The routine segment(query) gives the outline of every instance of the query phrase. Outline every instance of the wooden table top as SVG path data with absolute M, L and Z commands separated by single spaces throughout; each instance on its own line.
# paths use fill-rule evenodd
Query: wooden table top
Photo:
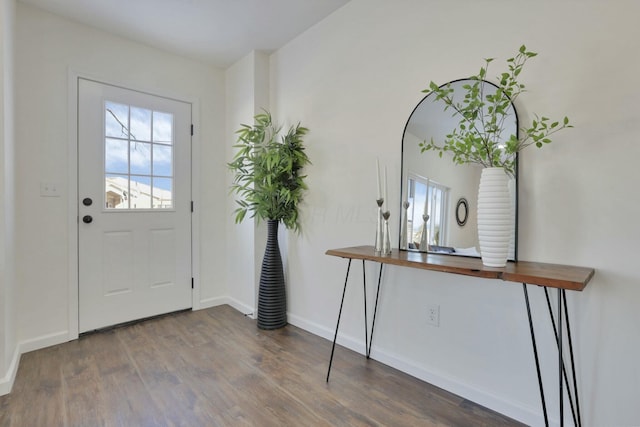
M 485 267 L 479 258 L 416 252 L 393 249 L 391 255 L 376 255 L 373 246 L 358 246 L 346 248 L 327 250 L 327 255 L 345 258 L 367 260 L 387 264 L 470 276 L 516 282 L 577 291 L 582 291 L 593 276 L 596 271 L 592 268 L 524 261 L 510 262 L 503 268 Z

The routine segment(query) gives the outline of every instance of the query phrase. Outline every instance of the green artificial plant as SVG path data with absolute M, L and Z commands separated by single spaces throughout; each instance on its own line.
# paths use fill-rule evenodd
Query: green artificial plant
M 477 74 L 468 78 L 476 82 L 463 85 L 463 97 L 454 96 L 454 89 L 450 87 L 450 83 L 440 86 L 431 81 L 428 89 L 422 92 L 435 94 L 434 102 L 440 100 L 445 103 L 444 110 L 453 109 L 453 116 L 460 118 L 458 125 L 446 136 L 443 144 L 439 145 L 432 140 L 419 143 L 422 152 L 433 150 L 439 153 L 440 157 L 446 152 L 451 153 L 456 164 L 474 163 L 487 167 L 501 167 L 509 174 L 513 176 L 515 172 L 515 154 L 532 144 L 540 147 L 551 142 L 551 135 L 565 128 L 571 128 L 568 117 L 557 121 L 536 114 L 529 127 L 520 126 L 520 138 L 515 134 L 503 135 L 505 120 L 509 114 L 510 105 L 525 91 L 525 85 L 517 81 L 526 62 L 538 54 L 527 50 L 523 44 L 515 56 L 507 60 L 508 71 L 499 74 L 496 92 L 485 93 L 485 86 L 495 88 L 484 83 L 492 58 L 485 59 L 485 63 Z
M 286 134 L 280 136 L 281 127 L 273 123 L 271 114 L 266 112 L 256 115 L 252 126 L 243 123 L 237 133 L 238 137 L 237 144 L 233 146 L 238 150 L 228 167 L 236 174 L 230 191 L 240 196 L 236 201 L 239 206 L 234 212 L 236 223 L 242 222 L 248 212 L 259 220 L 281 220 L 287 228 L 300 231 L 298 207 L 308 186 L 304 182 L 306 176 L 301 174 L 301 169 L 310 162 L 303 146 L 303 138 L 308 132 L 307 128 L 298 125 L 290 127 Z

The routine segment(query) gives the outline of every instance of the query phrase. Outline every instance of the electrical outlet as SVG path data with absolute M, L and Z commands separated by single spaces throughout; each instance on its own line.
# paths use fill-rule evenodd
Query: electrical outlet
M 427 323 L 434 326 L 439 327 L 440 308 L 438 304 L 427 305 Z

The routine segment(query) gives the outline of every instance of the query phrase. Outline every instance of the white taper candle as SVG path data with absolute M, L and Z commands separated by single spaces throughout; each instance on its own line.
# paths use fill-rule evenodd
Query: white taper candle
M 378 201 L 381 197 L 381 190 L 380 173 L 380 169 L 379 160 L 380 159 L 376 158 L 376 168 L 377 188 L 377 199 Z

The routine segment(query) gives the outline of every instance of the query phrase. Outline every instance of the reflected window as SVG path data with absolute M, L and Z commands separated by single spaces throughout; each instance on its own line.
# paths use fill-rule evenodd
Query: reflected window
M 104 105 L 105 126 L 104 131 L 104 174 L 105 208 L 117 210 L 148 209 L 162 209 L 173 208 L 173 168 L 174 118 L 172 114 L 114 102 L 106 101 Z
M 409 204 L 407 211 L 407 248 L 427 251 L 425 244 L 429 246 L 446 246 L 448 241 L 448 233 L 447 214 L 449 194 L 449 188 L 427 178 L 414 175 L 410 175 L 408 181 L 408 191 L 407 200 Z M 426 240 L 424 235 L 426 229 Z M 428 218 L 425 223 L 425 217 Z

